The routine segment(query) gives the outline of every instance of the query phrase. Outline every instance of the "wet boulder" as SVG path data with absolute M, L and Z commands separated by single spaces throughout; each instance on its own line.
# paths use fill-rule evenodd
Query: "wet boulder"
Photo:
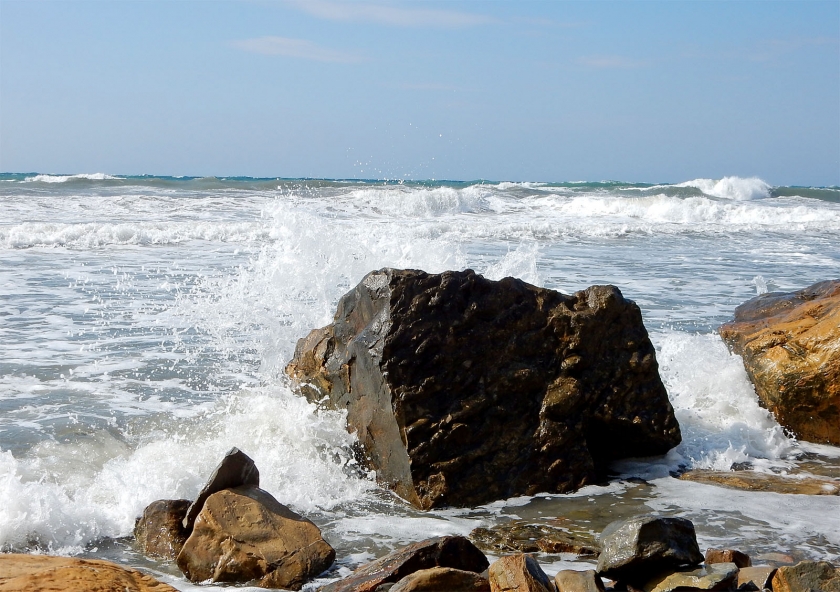
M 703 561 L 704 557 L 699 548 L 694 527 L 690 520 L 679 518 L 669 518 L 647 515 L 611 522 L 603 531 L 600 538 L 601 552 L 597 566 L 598 574 L 611 579 L 639 586 L 659 572 L 672 571 L 680 567 L 697 565 Z
M 801 439 L 813 442 L 840 445 L 840 279 L 818 283 L 797 292 L 763 294 L 736 307 L 733 321 L 720 326 L 719 333 L 730 349 L 742 357 L 745 368 L 762 404 L 774 414 L 778 422 Z
M 570 491 L 598 480 L 611 459 L 663 454 L 680 442 L 680 430 L 659 375 L 655 354 L 637 306 L 613 286 L 593 286 L 569 296 L 510 278 L 492 282 L 470 270 L 437 274 L 388 268 L 372 272 L 340 300 L 333 323 L 301 339 L 286 370 L 309 399 L 347 412 L 348 429 L 356 433 L 365 459 L 380 481 L 417 507 L 473 506 L 516 495 Z
M 474 572 L 443 567 L 437 567 L 417 571 L 403 578 L 390 588 L 388 592 L 490 592 L 490 585 L 488 579 Z
M 179 499 L 177 500 L 157 500 L 146 507 L 141 517 L 136 520 L 134 531 L 134 536 L 142 552 L 150 556 L 173 560 L 177 557 L 189 534 L 182 522 L 191 504 L 190 500 Z
M 381 586 L 398 582 L 407 576 L 419 571 L 439 567 L 444 567 L 478 574 L 487 569 L 489 563 L 483 553 L 479 550 L 466 538 L 459 536 L 445 536 L 432 538 L 417 542 L 396 550 L 374 561 L 360 567 L 348 577 L 321 588 L 319 592 L 373 592 Z
M 208 497 L 196 519 L 192 532 L 177 557 L 177 565 L 192 582 L 210 581 L 230 583 L 255 581 L 260 587 L 298 590 L 306 582 L 326 570 L 334 562 L 335 552 L 322 537 L 317 526 L 280 503 L 265 491 L 253 486 L 243 486 L 216 492 Z
M 525 554 L 518 554 L 502 557 L 489 566 L 489 577 L 491 592 L 554 592 L 554 587 L 550 579 L 531 555 Z
M 604 592 L 605 588 L 602 579 L 598 576 L 594 570 L 579 571 L 573 570 L 560 570 L 555 576 L 554 581 L 557 592 Z
M 811 592 L 817 590 L 821 592 L 840 592 L 840 572 L 829 562 L 804 561 L 794 566 L 784 566 L 777 569 L 772 579 L 772 591 L 777 592 Z

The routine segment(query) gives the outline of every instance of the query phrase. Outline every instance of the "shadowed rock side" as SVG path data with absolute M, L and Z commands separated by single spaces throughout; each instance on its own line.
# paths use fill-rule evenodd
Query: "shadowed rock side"
M 762 404 L 774 414 L 778 422 L 803 440 L 840 445 L 840 279 L 818 283 L 798 292 L 762 294 L 736 308 L 733 321 L 720 326 L 719 333 L 730 349 L 743 357 L 745 368 Z
M 680 442 L 680 435 L 638 307 L 612 286 L 594 286 L 570 296 L 510 278 L 491 282 L 471 270 L 430 274 L 414 270 L 383 269 L 371 273 L 339 301 L 334 323 L 300 340 L 287 371 L 308 398 L 348 412 L 348 428 L 356 432 L 366 458 L 380 480 L 417 507 L 472 506 L 521 494 L 570 491 L 597 480 L 606 463 L 616 458 L 662 454 Z

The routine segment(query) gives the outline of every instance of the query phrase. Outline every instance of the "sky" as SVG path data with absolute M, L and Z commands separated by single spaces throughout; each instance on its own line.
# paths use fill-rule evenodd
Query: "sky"
M 836 1 L 583 1 L 349 2 L 329 0 L 287 1 L 78 1 L 0 0 L 0 172 L 20 172 L 454 180 L 675 182 L 732 175 L 757 176 L 774 185 L 840 186 L 840 3 Z

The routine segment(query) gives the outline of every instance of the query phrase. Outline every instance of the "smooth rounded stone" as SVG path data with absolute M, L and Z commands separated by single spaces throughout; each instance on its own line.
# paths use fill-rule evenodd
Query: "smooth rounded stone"
M 817 283 L 797 292 L 763 294 L 737 307 L 732 321 L 721 326 L 718 332 L 730 349 L 742 357 L 745 368 L 762 404 L 774 414 L 778 422 L 803 440 L 840 446 L 840 279 Z
M 686 590 L 706 590 L 715 591 L 732 589 L 736 586 L 739 569 L 734 563 L 716 563 L 691 570 L 682 570 L 653 578 L 642 586 L 643 592 L 672 592 Z
M 321 588 L 319 592 L 374 592 L 385 584 L 396 583 L 405 577 L 420 570 L 438 567 L 445 567 L 477 573 L 481 573 L 488 568 L 489 562 L 482 552 L 465 537 L 457 536 L 431 538 L 411 544 L 396 550 L 374 561 L 360 567 L 349 576 Z
M 16 554 L 0 554 L 0 592 L 170 592 L 178 592 L 174 588 L 134 569 L 128 569 L 107 561 L 38 555 Z
M 840 592 L 840 573 L 832 564 L 825 562 L 804 561 L 794 566 L 782 566 L 777 569 L 772 579 L 772 592 L 811 592 L 815 590 L 822 592 Z
M 602 576 L 636 585 L 647 581 L 652 574 L 701 563 L 704 558 L 698 547 L 694 526 L 689 520 L 681 518 L 669 518 L 647 515 L 611 522 L 603 531 L 600 538 L 601 552 L 596 571 Z
M 188 532 L 192 531 L 194 521 L 201 510 L 207 498 L 211 495 L 219 491 L 247 485 L 259 487 L 259 472 L 253 460 L 234 446 L 225 456 L 216 468 L 208 481 L 202 489 L 196 499 L 189 508 L 183 520 L 183 526 Z
M 489 576 L 490 588 L 492 592 L 554 592 L 554 587 L 550 579 L 541 568 L 538 563 L 530 554 L 516 554 L 502 557 L 489 566 Z
M 561 570 L 555 576 L 554 581 L 557 592 L 604 592 L 605 588 L 602 579 L 598 576 L 594 570 L 579 571 L 573 570 Z
M 706 551 L 704 563 L 707 565 L 718 563 L 733 563 L 739 568 L 744 568 L 752 565 L 751 558 L 746 554 L 740 551 L 732 549 L 724 549 L 710 548 Z
M 326 570 L 334 562 L 335 552 L 322 537 L 317 526 L 280 503 L 268 493 L 254 486 L 244 486 L 217 492 L 208 497 L 195 521 L 194 528 L 176 559 L 179 567 L 192 582 L 210 581 L 231 583 L 256 581 L 257 585 L 269 588 L 300 589 L 304 583 Z
M 737 589 L 745 591 L 758 591 L 770 588 L 773 575 L 775 574 L 777 568 L 772 566 L 752 566 L 748 567 L 744 567 L 739 570 L 738 576 Z
M 178 500 L 157 500 L 146 507 L 141 517 L 136 520 L 134 531 L 134 536 L 142 552 L 150 556 L 173 560 L 177 557 L 189 534 L 182 522 L 191 503 L 190 500 L 180 499 Z
M 403 578 L 389 588 L 389 592 L 490 592 L 490 585 L 488 579 L 475 572 L 442 567 L 437 567 L 423 570 L 419 570 Z
M 599 546 L 595 537 L 586 532 L 571 532 L 567 530 L 545 524 L 535 524 L 524 521 L 518 520 L 488 528 L 481 527 L 474 529 L 469 536 L 479 547 L 494 551 L 531 553 L 542 552 L 551 554 L 564 553 L 573 553 L 579 556 L 596 557 L 600 554 Z
M 309 400 L 347 412 L 347 429 L 356 433 L 368 467 L 376 471 L 379 481 L 422 510 L 445 506 L 471 507 L 518 495 L 571 491 L 604 478 L 608 462 L 622 457 L 662 455 L 682 440 L 639 308 L 614 286 L 593 286 L 569 296 L 510 278 L 492 282 L 470 270 L 438 274 L 388 268 L 370 273 L 339 301 L 333 323 L 300 339 L 286 371 Z
M 785 494 L 826 495 L 840 495 L 840 483 L 831 480 L 812 477 L 799 478 L 752 471 L 726 471 L 692 470 L 681 474 L 679 479 L 750 491 L 764 491 Z

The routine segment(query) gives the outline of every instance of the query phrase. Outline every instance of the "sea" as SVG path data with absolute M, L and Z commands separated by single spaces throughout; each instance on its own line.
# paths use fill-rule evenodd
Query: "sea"
M 688 469 L 754 470 L 796 478 L 811 476 L 840 480 L 840 448 L 797 441 L 760 406 L 739 357 L 729 352 L 715 331 L 741 303 L 767 291 L 791 291 L 840 276 L 840 187 L 775 187 L 757 178 L 695 179 L 677 183 L 340 180 L 261 178 L 125 176 L 98 173 L 66 175 L 0 174 L 0 551 L 99 557 L 144 570 L 182 591 L 216 588 L 188 583 L 174 564 L 147 559 L 131 544 L 135 520 L 154 499 L 194 498 L 223 455 L 234 445 L 256 460 L 264 490 L 317 524 L 338 553 L 335 567 L 307 588 L 312 589 L 402 545 L 432 536 L 461 534 L 518 520 L 575 527 L 596 534 L 614 519 L 645 513 L 687 517 L 694 523 L 701 548 L 727 546 L 752 554 L 755 563 L 780 558 L 840 561 L 840 496 L 743 491 L 674 479 L 673 475 Z M 470 268 L 494 280 L 509 276 L 569 294 L 593 284 L 613 284 L 640 306 L 684 439 L 666 456 L 616 462 L 609 481 L 571 494 L 518 497 L 475 508 L 419 512 L 376 484 L 375 475 L 356 463 L 342 413 L 317 408 L 298 395 L 283 372 L 299 338 L 331 321 L 338 299 L 370 271 L 385 267 L 422 269 L 428 272 Z M 592 561 L 569 555 L 536 555 L 546 572 L 591 568 Z

